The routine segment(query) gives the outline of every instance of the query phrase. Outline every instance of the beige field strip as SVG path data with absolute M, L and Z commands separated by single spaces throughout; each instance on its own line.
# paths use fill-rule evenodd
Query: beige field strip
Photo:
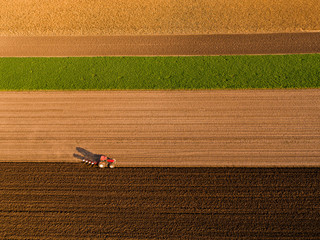
M 70 0 L 2 0 L 0 10 L 0 36 L 95 36 L 130 35 L 163 35 L 235 33 L 306 32 L 320 30 L 320 0 L 176 0 L 172 1 L 166 0 Z
M 78 146 L 96 153 L 105 153 L 117 159 L 120 166 L 316 166 L 320 167 L 320 90 L 258 90 L 194 91 L 121 91 L 31 92 L 0 92 L 0 161 L 79 161 L 71 156 Z
M 74 36 L 64 37 L 27 37 L 23 36 L 17 37 L 0 37 L 0 57 L 28 57 L 33 56 L 37 57 L 68 56 L 156 56 L 160 55 L 164 56 L 187 55 L 213 55 L 258 54 L 278 54 L 301 53 L 320 53 L 320 33 L 278 33 L 276 34 L 228 34 L 206 35 L 179 35 L 135 36 L 86 36 L 78 37 Z

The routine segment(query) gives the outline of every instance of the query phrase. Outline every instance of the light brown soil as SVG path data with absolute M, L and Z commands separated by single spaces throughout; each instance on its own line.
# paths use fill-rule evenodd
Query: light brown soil
M 315 240 L 320 238 L 319 218 L 320 168 L 185 168 L 134 168 L 100 169 L 69 163 L 0 163 L 0 239 L 66 239 L 70 240 L 87 239 L 226 239 L 284 239 Z
M 320 90 L 238 90 L 216 91 L 111 91 L 87 92 L 83 91 L 73 92 L 0 92 L 0 151 L 1 161 L 79 161 L 72 157 L 76 146 L 82 147 L 94 153 L 105 153 L 118 160 L 118 166 L 320 166 Z
M 162 34 L 201 34 L 226 33 L 295 32 L 320 30 L 320 1 L 316 0 L 232 0 L 178 0 L 174 1 L 160 0 L 86 0 L 78 1 L 72 0 L 68 1 L 62 0 L 5 0 L 1 2 L 0 13 L 0 36 L 25 35 L 121 35 Z

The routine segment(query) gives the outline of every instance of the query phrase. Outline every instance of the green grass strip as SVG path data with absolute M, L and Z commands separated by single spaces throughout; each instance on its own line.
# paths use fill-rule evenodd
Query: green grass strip
M 243 89 L 266 88 L 270 89 L 293 88 L 320 88 L 320 54 L 306 54 L 304 55 L 273 55 L 251 56 L 210 56 L 188 57 L 85 57 L 55 58 L 0 58 L 0 90 L 95 90 L 118 89 Z

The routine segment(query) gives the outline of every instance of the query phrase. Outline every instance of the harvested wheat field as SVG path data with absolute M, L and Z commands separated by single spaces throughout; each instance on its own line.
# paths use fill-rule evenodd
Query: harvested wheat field
M 0 163 L 0 226 L 0 239 L 7 239 L 300 239 L 320 239 L 319 221 L 320 175 L 320 168 L 137 168 L 99 169 L 72 163 Z
M 117 159 L 119 166 L 287 166 L 320 166 L 320 91 L 316 89 L 307 90 L 250 90 L 174 91 L 77 91 L 53 92 L 49 91 L 25 92 L 0 92 L 0 161 L 50 161 L 63 162 L 80 161 L 72 157 L 76 147 L 82 147 L 94 153 L 105 153 Z
M 295 32 L 320 30 L 320 2 L 316 0 L 276 0 L 213 0 L 178 0 L 174 1 L 160 0 L 156 1 L 152 0 L 86 0 L 78 1 L 72 0 L 68 1 L 62 0 L 3 0 L 0 6 L 0 36 L 23 36 L 28 35 L 32 36 L 81 35 L 114 35 L 193 34 L 234 33 Z

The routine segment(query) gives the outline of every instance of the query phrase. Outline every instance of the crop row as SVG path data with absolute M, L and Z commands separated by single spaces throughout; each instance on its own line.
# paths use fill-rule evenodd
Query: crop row
M 251 56 L 208 56 L 186 57 L 82 57 L 60 58 L 0 58 L 0 90 L 100 90 L 123 89 L 245 89 L 266 88 L 270 89 L 293 88 L 320 88 L 320 54 L 300 55 L 273 55 Z

